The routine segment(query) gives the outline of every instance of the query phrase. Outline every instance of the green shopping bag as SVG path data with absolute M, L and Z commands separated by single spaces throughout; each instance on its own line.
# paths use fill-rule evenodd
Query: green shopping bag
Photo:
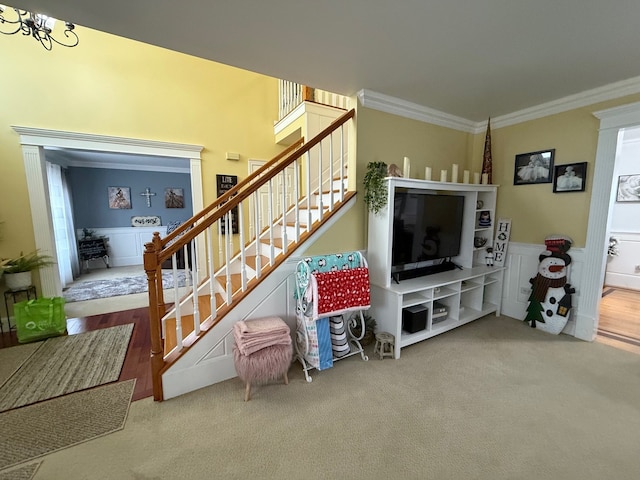
M 66 318 L 64 310 L 65 299 L 61 297 L 53 297 L 51 298 L 42 298 L 19 302 L 14 305 L 14 314 L 16 325 L 18 339 L 19 343 L 25 343 L 44 339 L 49 337 L 61 335 L 66 333 Z

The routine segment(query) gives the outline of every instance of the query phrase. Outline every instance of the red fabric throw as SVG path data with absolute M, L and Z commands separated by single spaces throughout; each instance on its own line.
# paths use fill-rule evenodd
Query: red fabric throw
M 348 269 L 313 274 L 317 284 L 317 314 L 318 318 L 335 314 L 339 314 L 346 311 L 367 308 L 370 306 L 370 289 L 368 269 L 363 267 L 358 268 Z

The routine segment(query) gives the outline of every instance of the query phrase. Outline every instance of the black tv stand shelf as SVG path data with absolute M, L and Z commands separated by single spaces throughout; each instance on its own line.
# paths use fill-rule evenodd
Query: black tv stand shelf
M 430 275 L 453 270 L 459 267 L 453 262 L 447 261 L 441 263 L 414 269 L 397 272 L 393 273 L 393 278 L 397 283 L 404 280 Z

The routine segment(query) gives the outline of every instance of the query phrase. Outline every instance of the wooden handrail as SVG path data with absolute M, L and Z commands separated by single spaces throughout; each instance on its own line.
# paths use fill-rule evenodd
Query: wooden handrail
M 214 201 L 211 205 L 185 222 L 177 229 L 161 241 L 163 247 L 180 236 L 180 242 L 176 242 L 157 253 L 159 264 L 168 259 L 183 246 L 188 243 L 260 188 L 284 170 L 296 160 L 308 152 L 325 138 L 355 116 L 355 110 L 352 109 L 334 121 L 308 142 L 298 149 L 301 141 L 295 143 L 262 167 Z M 154 232 L 154 237 L 159 237 L 159 232 Z M 267 170 L 271 171 L 263 175 Z
M 163 400 L 161 371 L 165 368 L 164 349 L 162 334 L 162 318 L 165 313 L 162 282 L 162 263 L 194 240 L 209 227 L 229 213 L 236 207 L 242 208 L 241 203 L 259 190 L 297 160 L 309 152 L 323 140 L 355 116 L 355 110 L 352 109 L 334 121 L 306 144 L 303 139 L 296 142 L 231 189 L 222 195 L 206 208 L 199 212 L 181 225 L 174 232 L 161 239 L 159 232 L 154 232 L 152 241 L 145 244 L 143 259 L 148 282 L 150 330 L 151 338 L 151 362 L 154 400 Z M 256 232 L 256 244 L 260 233 Z M 285 257 L 292 253 L 285 252 Z M 273 264 L 269 269 L 276 268 Z
M 244 188 L 248 185 L 263 173 L 276 165 L 281 158 L 290 154 L 305 142 L 302 138 L 295 142 L 286 149 L 251 174 L 246 178 L 219 197 L 207 207 L 183 223 L 175 230 L 162 240 L 162 245 L 164 246 L 171 242 L 179 236 L 192 225 L 204 217 L 216 208 L 228 201 L 232 197 L 240 190 Z

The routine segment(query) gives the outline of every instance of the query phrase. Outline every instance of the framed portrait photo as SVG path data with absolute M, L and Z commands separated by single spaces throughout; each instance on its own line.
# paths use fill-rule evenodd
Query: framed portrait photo
M 184 208 L 184 190 L 181 188 L 165 188 L 165 208 Z
M 553 178 L 554 159 L 555 149 L 549 149 L 540 151 L 519 154 L 515 156 L 514 175 L 514 185 L 538 184 L 545 183 L 551 183 Z
M 559 165 L 555 166 L 553 189 L 553 193 L 574 192 L 580 192 L 585 190 L 586 180 L 587 162 Z
M 630 175 L 620 175 L 618 179 L 618 187 L 617 191 L 616 202 L 640 202 L 640 174 L 634 174 Z
M 132 209 L 131 201 L 130 192 L 130 187 L 108 187 L 108 201 L 110 209 Z

